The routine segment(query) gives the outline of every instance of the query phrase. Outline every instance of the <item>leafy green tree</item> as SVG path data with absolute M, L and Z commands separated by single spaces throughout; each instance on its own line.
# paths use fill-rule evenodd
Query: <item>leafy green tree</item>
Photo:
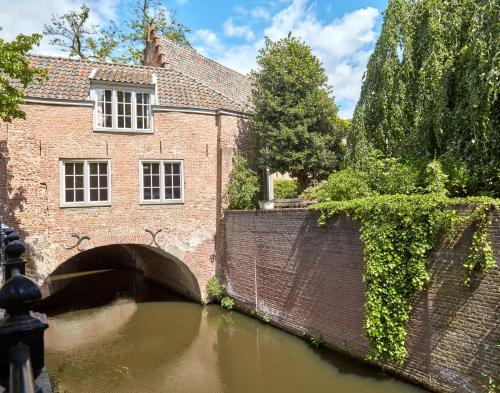
M 12 42 L 7 42 L 0 38 L 0 120 L 11 123 L 14 118 L 25 118 L 25 113 L 19 109 L 19 105 L 22 104 L 24 97 L 24 88 L 34 81 L 40 81 L 44 78 L 46 74 L 45 70 L 30 66 L 30 62 L 26 55 L 31 50 L 34 45 L 39 45 L 41 34 L 34 34 L 32 35 L 18 35 Z
M 327 177 L 333 170 L 338 169 L 343 158 L 342 134 L 346 125 L 337 115 L 338 109 L 334 102 L 331 87 L 327 85 L 327 77 L 321 63 L 312 53 L 310 47 L 290 34 L 285 38 L 275 42 L 268 38 L 257 59 L 259 70 L 251 73 L 254 83 L 252 94 L 252 101 L 254 112 L 250 119 L 253 129 L 257 132 L 261 165 L 267 167 L 273 172 L 286 172 L 297 179 L 299 192 L 303 191 L 312 181 L 321 180 Z
M 132 17 L 124 23 L 128 31 L 122 33 L 121 37 L 124 44 L 125 51 L 121 58 L 122 61 L 140 64 L 143 60 L 144 50 L 147 44 L 149 30 L 153 28 L 160 37 L 167 39 L 187 47 L 192 47 L 186 36 L 190 29 L 177 21 L 174 10 L 164 6 L 162 0 L 134 0 L 132 8 Z
M 112 21 L 107 29 L 102 29 L 97 25 L 89 23 L 90 11 L 89 7 L 84 3 L 79 10 L 73 10 L 61 15 L 52 15 L 51 24 L 44 26 L 44 34 L 53 37 L 50 43 L 61 48 L 71 56 L 83 59 L 98 60 L 102 61 L 111 59 L 113 51 L 116 49 L 119 43 L 118 38 L 118 28 Z
M 337 201 L 348 200 L 370 196 L 374 194 L 370 188 L 367 174 L 351 167 L 333 173 L 324 181 L 315 186 L 310 187 L 300 196 L 304 199 L 308 199 L 317 200 L 321 202 L 326 201 Z
M 258 175 L 254 171 L 249 168 L 247 160 L 242 155 L 236 155 L 234 161 L 234 166 L 230 176 L 226 191 L 229 209 L 243 210 L 244 209 L 253 209 L 257 207 L 258 199 L 260 188 L 260 183 Z
M 298 196 L 297 181 L 292 179 L 277 179 L 273 181 L 273 195 L 274 199 L 284 199 L 297 198 Z
M 144 50 L 147 44 L 148 33 L 153 27 L 159 36 L 168 39 L 185 46 L 191 47 L 186 35 L 190 30 L 176 20 L 175 12 L 163 5 L 163 0 L 135 0 L 131 5 L 131 17 L 118 25 L 112 21 L 104 28 L 94 24 L 90 24 L 90 9 L 84 2 L 78 10 L 72 10 L 62 15 L 52 15 L 51 23 L 44 26 L 44 34 L 53 37 L 50 42 L 53 45 L 61 48 L 71 56 L 86 59 L 103 61 L 110 60 L 118 62 L 140 64 L 143 60 Z
M 500 106 L 498 101 L 500 60 L 500 0 L 414 0 L 390 0 L 385 15 L 381 33 L 367 67 L 360 98 L 353 117 L 352 130 L 349 135 L 349 159 L 354 165 L 362 166 L 373 149 L 380 151 L 386 157 L 393 157 L 404 161 L 441 159 L 450 163 L 457 161 L 456 165 L 447 165 L 451 168 L 465 168 L 467 173 L 460 176 L 467 181 L 465 194 L 486 192 L 495 195 L 500 195 L 500 155 L 497 150 L 500 143 Z

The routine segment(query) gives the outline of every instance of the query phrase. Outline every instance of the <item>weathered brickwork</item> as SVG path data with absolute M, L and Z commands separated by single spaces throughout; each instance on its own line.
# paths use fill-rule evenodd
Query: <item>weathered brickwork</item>
M 26 104 L 22 108 L 27 114 L 27 120 L 17 120 L 10 124 L 0 124 L 0 175 L 2 220 L 20 230 L 36 262 L 38 272 L 44 277 L 80 251 L 113 244 L 132 244 L 149 245 L 152 239 L 145 229 L 155 232 L 162 229 L 156 238 L 163 251 L 186 264 L 202 289 L 215 270 L 215 240 L 217 211 L 231 164 L 230 158 L 224 161 L 224 175 L 219 171 L 222 151 L 239 149 L 233 140 L 245 126 L 245 118 L 224 114 L 209 114 L 178 112 L 154 112 L 154 134 L 94 132 L 92 125 L 92 108 L 81 106 L 36 104 Z M 86 159 L 110 158 L 112 199 L 111 206 L 93 207 L 60 207 L 60 160 L 69 158 Z M 182 159 L 184 163 L 184 204 L 140 205 L 139 161 L 146 159 Z M 75 244 L 72 233 L 88 235 L 91 240 L 84 240 L 78 249 L 67 250 L 64 246 Z
M 345 217 L 333 218 L 326 228 L 318 227 L 316 213 L 301 209 L 291 209 L 282 211 L 239 212 L 233 211 L 226 212 L 224 217 L 225 255 L 217 272 L 227 286 L 228 293 L 240 304 L 254 310 L 261 316 L 268 315 L 273 324 L 299 335 L 323 335 L 329 346 L 364 360 L 369 348 L 363 333 L 363 310 L 365 287 L 363 281 L 363 246 L 359 236 L 359 223 Z M 454 249 L 441 248 L 432 255 L 429 268 L 431 279 L 427 289 L 416 296 L 407 342 L 409 356 L 404 366 L 396 367 L 381 363 L 379 365 L 435 391 L 450 392 L 474 392 L 487 391 L 485 374 L 498 378 L 500 374 L 500 269 L 495 268 L 485 275 L 478 274 L 469 289 L 463 285 L 465 270 L 461 264 L 471 241 L 471 231 L 466 231 Z M 492 219 L 492 235 L 497 266 L 500 253 L 500 212 L 494 212 Z

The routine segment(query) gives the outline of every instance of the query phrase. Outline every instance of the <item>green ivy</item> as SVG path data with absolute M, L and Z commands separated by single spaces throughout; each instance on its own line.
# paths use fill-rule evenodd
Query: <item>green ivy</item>
M 370 359 L 383 359 L 401 364 L 407 356 L 405 341 L 407 333 L 406 325 L 409 320 L 415 293 L 424 288 L 430 278 L 427 269 L 429 254 L 439 237 L 449 231 L 456 235 L 458 228 L 466 222 L 467 218 L 460 216 L 452 206 L 459 204 L 474 203 L 477 207 L 469 217 L 469 222 L 475 222 L 477 229 L 474 235 L 471 250 L 464 264 L 469 272 L 476 269 L 486 271 L 495 264 L 490 240 L 487 228 L 488 212 L 499 205 L 498 200 L 485 198 L 451 199 L 439 194 L 428 194 L 424 195 L 387 195 L 341 201 L 325 202 L 312 206 L 312 209 L 320 212 L 320 224 L 325 225 L 332 216 L 341 213 L 345 213 L 361 221 L 361 235 L 364 245 L 364 252 L 366 292 L 364 330 L 371 344 Z
M 240 155 L 236 155 L 233 162 L 234 164 L 225 192 L 229 210 L 230 209 L 242 210 L 247 209 L 253 209 L 257 207 L 260 188 L 260 183 L 259 178 L 256 172 L 250 168 L 247 159 Z
M 464 266 L 467 270 L 467 275 L 465 279 L 465 284 L 469 285 L 471 278 L 471 273 L 476 270 L 483 271 L 487 271 L 496 265 L 495 264 L 492 245 L 490 241 L 490 231 L 488 225 L 488 217 L 492 207 L 488 205 L 482 205 L 477 207 L 472 216 L 472 221 L 476 224 L 476 229 L 473 235 L 471 248 L 467 257 L 464 262 Z
M 217 277 L 214 276 L 209 279 L 206 286 L 205 291 L 206 294 L 209 301 L 218 300 L 222 297 L 224 290 L 222 285 L 220 281 Z

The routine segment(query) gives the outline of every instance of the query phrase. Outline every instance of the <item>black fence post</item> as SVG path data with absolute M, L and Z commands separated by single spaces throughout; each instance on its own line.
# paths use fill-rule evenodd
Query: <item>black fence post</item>
M 41 298 L 41 291 L 37 284 L 31 279 L 24 275 L 26 261 L 20 256 L 25 252 L 25 247 L 19 239 L 19 235 L 14 231 L 4 230 L 4 239 L 7 243 L 4 248 L 5 258 L 3 265 L 5 282 L 0 289 L 0 309 L 5 309 L 5 316 L 0 321 L 0 385 L 7 387 L 9 392 L 31 392 L 36 388 L 32 385 L 30 390 L 25 388 L 26 383 L 36 380 L 44 367 L 44 331 L 48 327 L 46 315 L 31 311 Z M 12 378 L 17 378 L 21 376 L 23 381 L 16 379 L 13 386 Z M 25 361 L 28 355 L 30 361 Z M 26 371 L 32 375 L 25 375 Z

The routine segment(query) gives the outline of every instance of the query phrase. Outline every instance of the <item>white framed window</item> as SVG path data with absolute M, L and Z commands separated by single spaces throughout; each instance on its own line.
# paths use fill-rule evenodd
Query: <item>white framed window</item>
M 184 185 L 183 160 L 144 160 L 140 162 L 140 187 L 141 203 L 182 203 L 184 200 Z
M 131 88 L 103 86 L 92 88 L 91 95 L 95 101 L 94 118 L 94 131 L 100 131 L 137 132 L 152 132 L 151 91 Z
M 111 205 L 111 174 L 110 161 L 106 159 L 93 159 L 89 160 L 70 159 L 66 160 L 60 160 L 60 203 L 62 207 L 94 206 Z

